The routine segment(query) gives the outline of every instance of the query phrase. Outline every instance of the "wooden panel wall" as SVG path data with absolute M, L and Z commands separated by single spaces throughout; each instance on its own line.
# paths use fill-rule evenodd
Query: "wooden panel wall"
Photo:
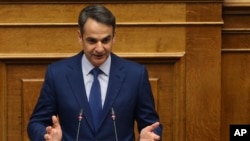
M 199 0 L 191 1 L 180 0 L 172 1 L 164 0 L 154 1 L 142 0 L 134 1 L 130 0 L 126 1 L 111 1 L 98 1 L 113 11 L 117 18 L 117 35 L 114 50 L 119 56 L 139 62 L 146 65 L 149 71 L 150 80 L 153 90 L 157 108 L 164 128 L 163 141 L 219 141 L 221 134 L 220 130 L 221 122 L 221 46 L 222 4 L 221 0 L 213 0 L 207 1 Z M 71 56 L 80 51 L 81 49 L 77 39 L 77 17 L 80 10 L 89 3 L 85 2 L 73 1 L 35 2 L 15 0 L 11 3 L 2 0 L 0 4 L 0 100 L 1 103 L 0 112 L 5 113 L 0 115 L 0 140 L 5 141 L 11 141 L 16 140 L 27 141 L 26 127 L 29 115 L 36 101 L 43 79 L 45 70 L 48 63 Z
M 225 140 L 229 140 L 229 134 L 228 132 L 230 124 L 250 124 L 250 9 L 250 1 L 242 1 L 228 0 L 225 4 L 223 8 L 223 15 L 224 23 L 222 33 L 222 94 L 222 98 L 221 109 L 222 113 L 221 120 L 221 128 L 222 130 L 221 135 L 221 139 Z

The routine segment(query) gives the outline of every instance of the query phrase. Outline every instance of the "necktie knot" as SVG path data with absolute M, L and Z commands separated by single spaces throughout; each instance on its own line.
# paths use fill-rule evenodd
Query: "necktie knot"
M 96 67 L 94 68 L 89 72 L 95 77 L 93 78 L 97 78 L 97 77 L 101 72 L 101 71 L 98 67 Z

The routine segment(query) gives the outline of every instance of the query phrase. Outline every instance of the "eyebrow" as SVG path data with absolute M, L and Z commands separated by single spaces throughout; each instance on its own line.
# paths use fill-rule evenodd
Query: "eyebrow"
M 89 41 L 97 41 L 99 40 L 93 37 L 87 37 L 86 40 Z M 103 41 L 111 38 L 111 35 L 109 35 L 105 37 L 100 40 Z

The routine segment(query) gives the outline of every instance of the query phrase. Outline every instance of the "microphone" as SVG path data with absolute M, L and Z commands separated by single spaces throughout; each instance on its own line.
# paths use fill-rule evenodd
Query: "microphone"
M 115 134 L 116 141 L 118 141 L 117 131 L 116 126 L 115 117 L 116 119 L 115 114 L 115 112 L 112 106 L 111 111 L 111 115 L 113 122 Z
M 81 109 L 78 116 L 78 122 L 79 120 L 78 124 L 78 128 L 77 130 L 76 141 L 80 140 L 79 139 L 79 138 L 80 124 L 82 119 L 83 109 Z

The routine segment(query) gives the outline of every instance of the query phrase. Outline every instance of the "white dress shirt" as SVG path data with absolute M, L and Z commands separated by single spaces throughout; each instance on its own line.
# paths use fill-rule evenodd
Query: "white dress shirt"
M 103 107 L 106 96 L 108 84 L 109 78 L 110 69 L 111 63 L 111 59 L 110 54 L 108 58 L 99 68 L 100 69 L 101 69 L 103 73 L 99 74 L 98 79 L 100 83 L 101 91 L 101 95 L 102 105 Z M 94 67 L 88 60 L 85 55 L 84 53 L 82 59 L 81 63 L 84 83 L 88 100 L 89 100 L 90 91 L 93 81 L 93 76 L 90 72 Z

